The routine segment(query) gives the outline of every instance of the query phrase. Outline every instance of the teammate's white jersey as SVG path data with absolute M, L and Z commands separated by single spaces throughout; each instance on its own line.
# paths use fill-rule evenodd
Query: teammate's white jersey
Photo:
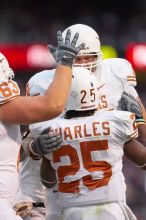
M 29 79 L 28 83 L 27 84 L 27 91 L 26 91 L 28 96 L 43 95 L 46 91 L 48 87 L 48 83 L 49 85 L 51 81 L 52 81 L 55 74 L 55 69 L 51 69 L 53 70 L 45 70 L 37 73 Z
M 61 204 L 62 207 L 66 207 L 93 204 L 98 204 L 117 201 L 125 201 L 125 193 L 126 189 L 124 177 L 122 171 L 122 167 L 123 147 L 124 143 L 131 139 L 136 137 L 138 133 L 137 129 L 134 125 L 135 115 L 128 112 L 118 111 L 113 111 L 107 112 L 96 113 L 94 116 L 69 119 L 65 119 L 61 118 L 57 120 L 52 120 L 52 130 L 56 132 L 61 132 L 64 141 L 60 149 L 54 152 L 53 151 L 53 156 L 49 155 L 53 166 L 56 169 L 58 178 L 58 187 Z M 48 122 L 41 123 L 38 123 L 30 126 L 31 132 L 37 134 L 46 127 L 48 127 Z
M 26 157 L 24 161 L 21 162 L 19 172 L 19 176 L 20 188 L 22 192 L 25 196 L 24 195 L 24 200 L 28 198 L 30 198 L 30 200 L 28 201 L 37 202 L 44 202 L 45 190 L 45 186 L 41 183 L 40 176 L 40 169 L 41 159 L 39 160 L 34 160 L 29 157 Z M 17 202 L 19 199 L 19 198 L 17 198 Z M 19 197 L 19 195 L 17 196 Z M 21 198 L 20 199 L 21 201 Z
M 106 59 L 102 61 L 101 66 L 101 71 L 100 78 L 98 86 L 98 89 L 100 93 L 100 102 L 98 110 L 115 109 L 117 108 L 118 102 L 120 98 L 123 91 L 125 91 L 129 93 L 135 97 L 139 96 L 138 95 L 134 87 L 135 85 L 136 87 L 136 77 L 131 65 L 127 60 L 118 58 L 109 59 Z
M 6 123 L 0 122 L 0 150 L 1 148 L 0 157 L 0 197 L 5 198 L 7 198 L 11 200 L 14 196 L 16 192 L 17 188 L 18 177 L 17 170 L 18 156 L 21 142 L 20 127 L 16 125 L 10 125 Z M 18 86 L 14 81 L 10 80 L 8 81 L 0 81 L 0 105 L 4 104 L 4 103 L 9 101 L 19 95 L 20 93 Z

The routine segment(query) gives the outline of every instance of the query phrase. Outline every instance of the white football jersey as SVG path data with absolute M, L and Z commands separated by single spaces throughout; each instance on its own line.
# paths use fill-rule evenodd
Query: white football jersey
M 20 188 L 22 192 L 25 195 L 29 197 L 30 197 L 33 202 L 44 202 L 45 190 L 45 186 L 41 183 L 40 176 L 40 170 L 41 160 L 33 160 L 29 157 L 28 157 L 23 161 L 21 162 L 19 172 L 19 178 Z
M 139 96 L 138 95 L 134 87 L 136 86 L 136 77 L 131 65 L 127 60 L 118 58 L 112 58 L 110 59 L 106 59 L 102 61 L 101 67 L 101 71 L 100 80 L 98 85 L 98 89 L 100 92 L 100 103 L 98 109 L 98 110 L 117 109 L 118 103 L 119 100 L 123 91 L 125 91 L 129 93 L 135 97 Z
M 17 172 L 19 152 L 21 141 L 20 126 L 14 125 L 10 125 L 6 123 L 0 122 L 0 147 L 1 151 L 0 156 L 0 197 L 8 198 L 9 199 L 13 199 L 17 189 L 18 174 Z M 20 93 L 17 83 L 13 81 L 9 80 L 10 81 L 0 81 L 0 105 L 4 104 L 4 103 L 9 101 L 19 95 Z
M 51 69 L 53 70 L 45 70 L 37 73 L 33 76 L 30 79 L 27 84 L 27 89 L 26 89 L 27 91 L 26 92 L 28 96 L 43 95 L 46 91 L 48 87 L 53 79 L 55 73 L 55 69 Z
M 52 120 L 52 126 L 49 120 L 49 125 L 51 125 L 53 131 L 62 133 L 63 143 L 60 149 L 49 155 L 52 162 L 52 165 L 56 170 L 58 178 L 58 187 L 61 204 L 62 207 L 66 207 L 91 204 L 97 204 L 116 201 L 125 201 L 125 195 L 126 187 L 122 169 L 123 145 L 132 138 L 137 137 L 138 133 L 137 129 L 134 125 L 135 116 L 128 112 L 116 111 L 96 113 L 95 116 L 67 119 L 60 118 L 56 120 Z M 42 123 L 38 123 L 30 126 L 31 131 L 35 134 L 40 133 L 45 128 L 49 126 L 47 121 Z

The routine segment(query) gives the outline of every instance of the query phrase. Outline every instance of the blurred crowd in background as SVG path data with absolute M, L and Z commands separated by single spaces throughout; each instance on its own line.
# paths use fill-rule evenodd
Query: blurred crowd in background
M 110 44 L 114 46 L 122 53 L 125 47 L 128 42 L 145 42 L 146 36 L 146 12 L 146 2 L 142 1 L 128 0 L 119 1 L 113 0 L 109 1 L 103 0 L 101 2 L 92 0 L 86 3 L 82 0 L 74 1 L 68 1 L 64 0 L 60 1 L 55 0 L 49 1 L 50 0 L 36 1 L 15 0 L 11 1 L 7 0 L 1 4 L 0 13 L 0 25 L 1 29 L 0 42 L 44 42 L 49 43 L 47 42 L 55 43 L 55 35 L 57 30 L 60 29 L 64 30 L 67 26 L 76 23 L 84 23 L 90 26 L 91 25 L 98 32 L 101 39 L 101 44 Z
M 49 0 L 36 1 L 30 0 L 16 0 L 10 1 L 6 0 L 2 0 L 0 8 L 0 44 L 15 43 L 31 43 L 56 44 L 56 33 L 59 29 L 63 31 L 67 26 L 77 23 L 87 24 L 96 30 L 99 35 L 101 40 L 101 44 L 112 45 L 118 50 L 118 56 L 124 58 L 125 50 L 126 45 L 131 42 L 135 42 L 146 43 L 146 1 L 137 1 L 133 0 L 123 1 L 112 0 L 108 1 L 102 0 L 102 2 L 89 0 L 89 2 L 80 0 L 76 1 L 69 1 L 61 0 L 63 1 Z M 144 184 L 145 173 L 124 159 L 124 168 L 123 170 L 126 178 L 127 188 L 127 202 L 138 218 L 138 220 L 146 220 L 146 194 Z M 146 83 L 146 72 L 139 73 L 136 71 L 138 84 L 137 89 L 142 100 L 146 107 L 146 91 L 145 87 Z M 25 84 L 32 75 L 32 72 L 26 72 L 28 73 L 16 72 L 16 79 L 20 85 L 23 94 L 25 90 Z

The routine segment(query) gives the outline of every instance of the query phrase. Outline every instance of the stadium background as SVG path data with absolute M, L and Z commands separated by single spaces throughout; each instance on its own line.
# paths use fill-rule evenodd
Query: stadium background
M 129 1 L 121 0 L 123 1 L 111 0 L 110 1 L 104 0 L 100 1 L 96 0 L 85 1 L 79 0 L 70 1 L 64 0 L 44 0 L 40 1 L 30 0 L 1 0 L 0 13 L 0 49 L 7 57 L 16 74 L 16 79 L 18 82 L 21 89 L 21 94 L 25 94 L 25 84 L 32 75 L 38 71 L 52 67 L 52 61 L 48 49 L 46 48 L 47 44 L 56 44 L 56 31 L 59 29 L 63 30 L 68 26 L 77 23 L 83 23 L 92 27 L 96 30 L 100 37 L 103 48 L 103 52 L 105 56 L 126 58 L 130 60 L 136 72 L 138 84 L 137 89 L 142 100 L 146 107 L 146 92 L 145 88 L 146 82 L 146 7 L 146 1 L 128 0 Z M 146 220 L 146 193 L 144 189 L 144 179 L 145 173 L 126 160 L 124 158 L 124 168 L 123 170 L 126 178 L 127 188 L 127 200 L 128 204 L 132 209 L 138 218 L 138 220 Z

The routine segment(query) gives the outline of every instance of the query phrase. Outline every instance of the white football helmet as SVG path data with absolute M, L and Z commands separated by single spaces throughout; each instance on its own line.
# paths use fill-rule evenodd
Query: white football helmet
M 1 53 L 0 54 L 0 79 L 3 78 L 1 79 L 8 80 L 14 78 L 14 76 L 15 76 L 13 71 L 10 67 L 8 62 L 5 56 Z
M 66 107 L 65 108 L 65 112 L 69 111 L 70 110 L 83 111 L 87 110 L 96 109 L 98 104 L 99 96 L 97 90 L 97 79 L 95 75 L 85 68 L 81 67 L 73 67 L 72 82 L 71 88 L 69 96 Z
M 65 39 L 66 33 L 69 28 L 71 31 L 71 42 L 76 32 L 80 33 L 79 34 L 79 38 L 76 45 L 77 48 L 80 44 L 85 43 L 85 48 L 79 51 L 78 55 L 76 56 L 90 56 L 97 55 L 97 59 L 92 62 L 88 63 L 88 66 L 87 63 L 77 64 L 75 62 L 74 66 L 81 66 L 89 69 L 93 71 L 91 72 L 95 72 L 97 69 L 97 68 L 101 63 L 102 58 L 102 54 L 100 46 L 100 42 L 99 37 L 95 30 L 88 26 L 83 24 L 77 24 L 73 25 L 64 30 L 62 34 L 63 38 L 64 39 Z
M 51 70 L 47 70 L 36 73 L 35 75 L 31 77 L 27 84 L 27 89 L 26 87 L 27 95 L 29 96 L 44 95 L 44 94 L 48 88 L 52 81 L 54 77 L 55 71 L 55 69 Z

